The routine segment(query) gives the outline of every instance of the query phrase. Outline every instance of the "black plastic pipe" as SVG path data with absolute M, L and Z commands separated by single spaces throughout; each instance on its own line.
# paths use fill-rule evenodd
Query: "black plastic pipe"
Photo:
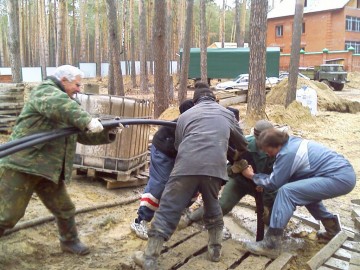
M 33 146 L 38 144 L 47 142 L 58 138 L 67 136 L 82 132 L 80 130 L 74 127 L 67 128 L 60 129 L 48 132 L 44 132 L 27 136 L 4 144 L 0 146 L 0 158 L 4 157 L 17 152 Z M 123 126 L 134 125 L 159 125 L 171 127 L 176 127 L 176 122 L 160 120 L 146 119 L 115 119 L 111 120 L 102 120 L 102 125 L 106 128 L 114 128 L 122 124 Z

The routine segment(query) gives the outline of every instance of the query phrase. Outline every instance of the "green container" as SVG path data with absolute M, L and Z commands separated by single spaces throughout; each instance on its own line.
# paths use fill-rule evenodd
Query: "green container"
M 214 79 L 233 78 L 237 77 L 240 74 L 244 74 L 249 73 L 249 58 L 250 48 L 219 48 L 215 49 L 207 48 L 207 70 L 208 78 Z M 278 77 L 279 73 L 280 47 L 268 47 L 266 55 L 266 77 Z M 190 60 L 188 76 L 189 79 L 194 79 L 201 78 L 200 61 L 200 48 L 191 48 L 190 53 Z M 183 52 L 181 49 L 180 54 L 180 64 L 182 61 L 182 56 Z

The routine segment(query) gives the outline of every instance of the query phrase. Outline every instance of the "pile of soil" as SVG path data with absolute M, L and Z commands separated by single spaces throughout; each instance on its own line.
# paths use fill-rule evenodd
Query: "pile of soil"
M 159 119 L 164 120 L 171 120 L 169 121 L 176 119 L 180 114 L 180 112 L 177 106 L 176 107 L 174 106 L 175 107 L 170 107 L 163 112 L 159 117 Z
M 308 80 L 302 78 L 298 78 L 297 85 L 297 89 L 301 88 L 302 86 L 306 86 L 312 88 L 317 92 L 318 100 L 318 109 L 322 110 L 342 112 L 355 113 L 360 111 L 360 103 L 356 101 L 350 101 L 339 97 L 325 84 L 321 82 Z M 285 79 L 277 85 L 273 87 L 271 91 L 267 95 L 267 104 L 274 104 L 283 105 L 285 102 L 286 95 L 288 88 L 288 79 Z
M 360 72 L 349 72 L 347 77 L 348 83 L 346 83 L 346 86 L 352 88 L 360 89 Z

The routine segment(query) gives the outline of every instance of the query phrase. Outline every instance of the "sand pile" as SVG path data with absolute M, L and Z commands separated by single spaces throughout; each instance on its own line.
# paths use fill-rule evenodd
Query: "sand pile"
M 169 121 L 176 119 L 180 115 L 180 111 L 179 111 L 178 107 L 170 107 L 164 111 L 159 117 L 158 119 L 163 120 L 171 120 Z
M 313 89 L 317 92 L 318 100 L 318 109 L 323 110 L 342 112 L 346 112 L 355 113 L 360 111 L 360 103 L 355 101 L 355 102 L 340 98 L 325 84 L 321 82 L 303 79 L 304 78 L 298 78 L 297 89 L 303 86 L 307 86 Z M 285 102 L 286 94 L 288 87 L 288 81 L 289 80 L 285 79 L 278 84 L 279 85 L 274 86 L 270 92 L 267 95 L 266 99 L 268 104 L 274 104 L 283 105 Z
M 351 82 L 346 83 L 346 86 L 353 88 L 360 89 L 360 72 L 349 72 L 347 78 L 348 82 L 349 81 Z

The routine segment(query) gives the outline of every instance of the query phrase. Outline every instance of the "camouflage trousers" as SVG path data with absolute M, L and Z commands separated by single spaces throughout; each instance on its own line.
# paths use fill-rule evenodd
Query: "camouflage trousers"
M 60 181 L 58 185 L 40 176 L 32 175 L 20 172 L 15 170 L 4 168 L 0 168 L 0 231 L 14 227 L 19 220 L 24 216 L 26 208 L 34 192 L 36 193 L 43 203 L 57 219 L 64 220 L 74 219 L 75 214 L 75 207 L 68 194 L 64 182 Z

